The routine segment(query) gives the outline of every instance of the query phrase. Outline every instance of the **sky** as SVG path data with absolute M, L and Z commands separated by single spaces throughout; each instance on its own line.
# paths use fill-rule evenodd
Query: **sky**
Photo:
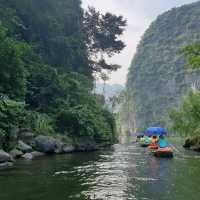
M 151 23 L 156 19 L 156 17 L 164 12 L 176 7 L 194 2 L 197 2 L 197 0 L 82 0 L 82 7 L 87 8 L 88 6 L 92 6 L 103 13 L 108 12 L 112 12 L 113 14 L 122 15 L 127 19 L 128 23 L 126 30 L 123 36 L 122 35 L 122 40 L 127 44 L 126 48 L 119 54 L 115 56 L 108 61 L 115 64 L 119 64 L 123 67 L 116 72 L 113 72 L 110 76 L 109 84 L 120 84 L 124 85 L 126 82 L 126 77 L 132 60 L 136 51 L 137 46 L 140 41 L 142 36 Z

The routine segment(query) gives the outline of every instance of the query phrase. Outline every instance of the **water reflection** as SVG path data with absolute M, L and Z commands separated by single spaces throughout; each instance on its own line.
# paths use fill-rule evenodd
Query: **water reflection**
M 25 200 L 86 200 L 98 199 L 109 200 L 194 200 L 199 200 L 200 196 L 199 186 L 200 182 L 199 176 L 200 164 L 199 154 L 181 151 L 172 159 L 159 159 L 154 157 L 150 154 L 148 149 L 142 148 L 133 143 L 129 145 L 117 145 L 112 149 L 98 152 L 48 157 L 31 162 L 20 161 L 13 169 L 0 172 L 0 199 L 5 200 L 12 200 L 16 199 Z

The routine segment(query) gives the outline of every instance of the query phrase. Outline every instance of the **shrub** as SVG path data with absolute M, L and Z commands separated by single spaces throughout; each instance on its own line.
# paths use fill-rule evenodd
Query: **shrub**
M 171 124 L 171 129 L 182 135 L 200 135 L 200 91 L 198 91 L 196 90 L 189 93 L 189 95 L 183 98 L 181 106 L 177 109 L 175 109 L 171 110 L 169 116 L 170 114 Z

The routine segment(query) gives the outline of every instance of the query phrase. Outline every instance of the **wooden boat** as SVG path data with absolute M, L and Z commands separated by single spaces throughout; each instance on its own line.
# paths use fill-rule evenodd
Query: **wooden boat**
M 154 156 L 158 157 L 171 158 L 173 157 L 173 151 L 171 147 L 167 147 L 163 148 L 158 148 L 158 149 L 154 151 Z
M 155 143 L 151 143 L 148 147 L 149 149 L 154 150 L 158 149 L 160 147 Z

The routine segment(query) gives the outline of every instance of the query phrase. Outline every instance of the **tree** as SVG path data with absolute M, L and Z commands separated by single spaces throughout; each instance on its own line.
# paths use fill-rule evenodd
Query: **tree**
M 24 60 L 26 52 L 27 48 L 28 50 L 28 45 L 22 42 L 20 42 L 8 36 L 8 32 L 6 28 L 1 25 L 0 28 L 0 72 L 1 76 L 0 81 L 0 93 L 7 95 L 11 98 L 14 99 L 23 100 L 25 95 L 26 89 L 26 73 Z
M 100 12 L 96 11 L 94 7 L 90 7 L 89 6 L 88 11 L 85 12 L 84 16 L 83 27 L 84 25 L 85 40 L 89 55 L 90 65 L 94 73 L 102 72 L 102 70 L 115 71 L 120 68 L 120 66 L 115 64 L 110 64 L 106 63 L 106 57 L 111 57 L 115 54 L 119 53 L 124 49 L 125 45 L 123 41 L 119 38 L 123 33 L 125 27 L 127 23 L 126 20 L 124 20 L 122 16 L 117 16 L 113 14 L 109 13 L 101 14 Z
M 102 73 L 100 74 L 102 81 L 103 79 L 103 91 L 102 92 L 104 93 L 102 93 L 105 97 L 106 95 L 106 81 L 110 80 L 109 79 L 108 75 L 106 73 Z
M 188 46 L 184 47 L 183 52 L 187 59 L 187 63 L 190 68 L 193 69 L 200 69 L 200 42 L 196 43 L 193 43 L 195 44 L 187 45 Z

